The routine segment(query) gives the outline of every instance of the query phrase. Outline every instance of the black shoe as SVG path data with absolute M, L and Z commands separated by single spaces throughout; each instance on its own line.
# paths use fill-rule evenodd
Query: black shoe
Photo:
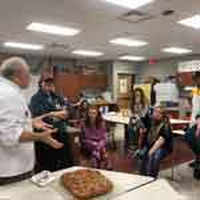
M 193 161 L 190 163 L 189 164 L 188 166 L 191 168 L 194 168 L 196 163 L 196 161 Z
M 200 163 L 198 160 L 196 163 L 195 161 L 194 171 L 193 172 L 193 176 L 196 180 L 200 180 Z

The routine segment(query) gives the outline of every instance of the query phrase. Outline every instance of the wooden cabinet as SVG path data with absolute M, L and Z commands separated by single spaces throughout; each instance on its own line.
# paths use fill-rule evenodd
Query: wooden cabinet
M 184 86 L 192 86 L 193 83 L 192 78 L 192 72 L 185 72 L 183 73 L 178 73 L 178 77 L 179 85 Z
M 95 74 L 87 75 L 81 74 L 61 73 L 57 73 L 55 76 L 55 83 L 57 91 L 68 97 L 73 100 L 76 96 L 77 97 L 80 92 L 85 89 L 106 89 L 106 88 L 108 85 L 107 75 L 102 74 L 102 75 Z

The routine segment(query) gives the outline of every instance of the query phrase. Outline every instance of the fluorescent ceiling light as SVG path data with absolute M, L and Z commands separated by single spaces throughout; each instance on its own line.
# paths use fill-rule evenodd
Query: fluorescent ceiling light
M 115 45 L 119 45 L 131 47 L 138 47 L 147 45 L 148 43 L 143 41 L 135 40 L 127 38 L 118 38 L 110 40 L 110 43 Z
M 192 51 L 193 50 L 187 49 L 176 47 L 171 47 L 169 48 L 164 48 L 163 51 L 164 52 L 178 54 L 182 54 L 191 53 Z
M 76 50 L 71 53 L 73 54 L 80 55 L 81 56 L 96 57 L 102 56 L 104 54 L 101 52 L 92 51 L 86 50 Z
M 104 0 L 107 1 L 109 3 L 114 4 L 118 6 L 124 7 L 126 8 L 135 9 L 141 7 L 145 5 L 153 2 L 155 0 Z
M 200 29 L 200 15 L 195 15 L 195 16 L 181 20 L 182 21 L 178 21 L 178 23 L 183 25 L 191 27 L 196 29 Z
M 6 47 L 15 48 L 29 50 L 42 50 L 44 47 L 42 45 L 34 44 L 23 43 L 11 42 L 5 42 L 4 45 Z
M 134 61 L 142 61 L 146 59 L 145 57 L 134 56 L 130 55 L 126 55 L 118 58 L 121 60 Z
M 27 30 L 33 31 L 46 33 L 51 34 L 63 36 L 73 36 L 79 33 L 81 31 L 78 29 L 76 29 L 68 27 L 64 27 L 56 25 L 45 24 L 36 22 L 35 22 L 31 23 L 31 24 L 27 26 Z

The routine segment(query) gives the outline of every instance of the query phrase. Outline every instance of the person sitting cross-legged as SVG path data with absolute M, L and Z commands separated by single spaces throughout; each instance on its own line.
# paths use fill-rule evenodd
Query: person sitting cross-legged
M 142 128 L 140 129 L 139 140 L 139 148 L 135 153 L 135 158 L 137 158 L 139 170 L 140 175 L 146 175 L 151 176 L 155 178 L 158 176 L 160 164 L 162 160 L 172 152 L 172 136 L 170 124 L 169 119 L 165 116 L 163 108 L 159 106 L 158 106 L 154 108 L 154 109 L 152 117 L 150 119 L 150 124 L 148 128 Z

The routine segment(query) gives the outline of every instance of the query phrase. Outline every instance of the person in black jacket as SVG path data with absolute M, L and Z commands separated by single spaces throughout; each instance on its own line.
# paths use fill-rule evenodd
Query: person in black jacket
M 39 89 L 36 94 L 33 95 L 30 102 L 30 109 L 33 117 L 36 117 L 48 113 L 50 114 L 43 120 L 47 123 L 52 125 L 53 127 L 58 129 L 58 134 L 55 135 L 56 139 L 64 144 L 63 148 L 59 150 L 56 150 L 46 145 L 39 142 L 35 142 L 36 152 L 36 170 L 38 171 L 47 170 L 54 171 L 72 166 L 73 165 L 71 153 L 70 148 L 68 135 L 66 131 L 67 119 L 68 112 L 65 106 L 64 98 L 55 93 L 54 81 L 52 77 L 45 77 L 40 80 L 39 85 Z
M 140 129 L 139 144 L 139 149 L 136 151 L 135 156 L 138 160 L 139 173 L 142 175 L 146 175 L 151 176 L 155 178 L 158 176 L 159 171 L 159 167 L 162 160 L 172 152 L 173 145 L 173 140 L 170 123 L 168 118 L 164 113 L 163 108 L 159 106 L 156 106 L 153 111 L 152 117 L 149 120 L 149 124 L 147 128 L 142 128 Z

